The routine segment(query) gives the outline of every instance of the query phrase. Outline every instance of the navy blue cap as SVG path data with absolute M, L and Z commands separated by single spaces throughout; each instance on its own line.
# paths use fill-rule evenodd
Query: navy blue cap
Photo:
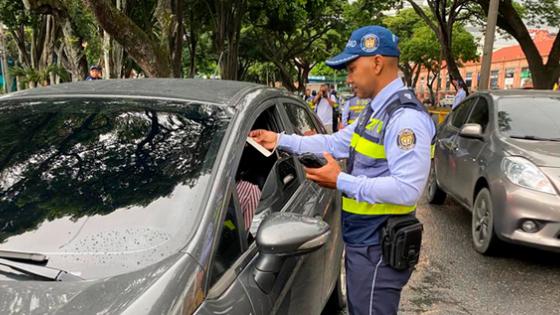
M 379 55 L 395 57 L 400 57 L 400 52 L 398 48 L 398 37 L 384 27 L 373 25 L 375 26 L 366 26 L 352 32 L 351 36 L 343 52 L 336 56 L 326 61 L 326 64 L 332 68 L 337 69 L 341 69 L 345 67 L 347 63 L 356 59 L 362 56 L 372 56 Z

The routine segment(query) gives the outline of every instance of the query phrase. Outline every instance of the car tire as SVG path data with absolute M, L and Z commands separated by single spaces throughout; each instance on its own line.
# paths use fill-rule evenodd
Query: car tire
M 471 227 L 473 247 L 479 254 L 490 256 L 496 253 L 499 241 L 495 233 L 494 224 L 494 214 L 491 195 L 489 190 L 487 188 L 483 188 L 478 193 L 475 199 L 472 211 L 472 220 Z
M 440 205 L 444 203 L 447 196 L 447 194 L 439 187 L 437 183 L 437 179 L 435 170 L 435 166 L 436 165 L 432 164 L 428 181 L 427 190 L 427 199 L 430 204 Z
M 340 314 L 340 312 L 346 308 L 347 301 L 346 298 L 346 282 L 344 262 L 344 253 L 342 259 L 338 278 L 337 282 L 321 314 L 322 315 L 333 315 Z

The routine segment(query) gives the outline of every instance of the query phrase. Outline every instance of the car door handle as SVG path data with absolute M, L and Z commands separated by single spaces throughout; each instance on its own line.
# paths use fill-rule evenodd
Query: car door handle
M 283 179 L 283 184 L 286 185 L 293 181 L 295 178 L 295 176 L 291 174 L 286 175 Z

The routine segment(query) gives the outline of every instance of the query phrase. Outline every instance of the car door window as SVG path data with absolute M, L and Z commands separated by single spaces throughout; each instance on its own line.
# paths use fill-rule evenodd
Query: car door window
M 481 97 L 476 104 L 467 122 L 468 123 L 478 124 L 481 125 L 483 133 L 485 131 L 489 121 L 489 110 L 487 101 L 485 98 Z
M 242 254 L 242 250 L 241 229 L 243 228 L 238 219 L 238 209 L 232 195 L 227 205 L 225 217 L 222 223 L 220 235 L 212 266 L 210 286 L 216 283 L 216 282 L 233 264 Z
M 294 158 L 286 154 L 282 154 L 277 151 L 272 156 L 266 157 L 252 146 L 246 143 L 242 155 L 236 174 L 236 188 L 243 215 L 243 220 L 242 224 L 246 233 L 246 239 L 249 244 L 253 242 L 261 222 L 271 212 L 280 212 L 301 184 L 295 164 Z M 276 106 L 272 106 L 262 113 L 253 124 L 251 130 L 264 129 L 280 132 L 285 131 L 281 122 Z
M 284 103 L 284 107 L 286 111 L 288 118 L 292 124 L 294 128 L 294 132 L 299 135 L 305 136 L 317 134 L 317 130 L 314 122 L 312 116 L 308 113 L 304 107 L 296 104 L 290 103 Z
M 467 119 L 475 102 L 476 98 L 472 98 L 465 101 L 456 108 L 452 113 L 451 122 L 452 126 L 459 129 L 463 126 Z

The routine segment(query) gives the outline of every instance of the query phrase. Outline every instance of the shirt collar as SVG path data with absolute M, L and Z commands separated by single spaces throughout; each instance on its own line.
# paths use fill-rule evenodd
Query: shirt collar
M 370 104 L 374 112 L 377 112 L 386 102 L 388 98 L 398 91 L 404 88 L 404 85 L 400 77 L 398 77 L 383 88 L 373 99 Z

